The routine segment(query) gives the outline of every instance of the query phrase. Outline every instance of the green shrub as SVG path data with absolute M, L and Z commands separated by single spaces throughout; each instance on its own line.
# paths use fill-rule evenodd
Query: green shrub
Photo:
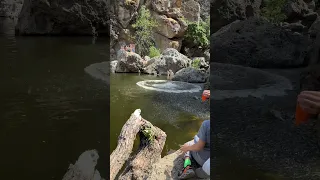
M 152 45 L 149 49 L 149 57 L 151 58 L 155 57 L 160 56 L 160 50 L 156 48 L 153 46 Z
M 193 43 L 194 45 L 205 48 L 208 48 L 210 43 L 210 19 L 209 17 L 206 21 L 202 21 L 202 19 L 199 23 L 197 22 L 189 22 L 187 21 L 188 26 L 187 30 L 185 34 L 185 39 L 188 41 Z
M 143 5 L 140 9 L 135 23 L 131 26 L 135 29 L 135 37 L 134 37 L 136 45 L 137 45 L 137 52 L 141 54 L 142 55 L 147 55 L 149 51 L 149 47 L 153 46 L 154 45 L 152 40 L 153 38 L 152 34 L 154 27 L 158 26 L 157 25 L 157 22 L 152 18 L 149 10 Z
M 262 8 L 261 13 L 261 15 L 269 21 L 273 23 L 278 23 L 282 22 L 287 18 L 285 14 L 282 11 L 283 7 L 285 6 L 286 0 L 270 0 L 266 1 L 266 6 Z
M 191 66 L 194 68 L 199 69 L 200 67 L 200 59 L 194 59 L 192 62 Z

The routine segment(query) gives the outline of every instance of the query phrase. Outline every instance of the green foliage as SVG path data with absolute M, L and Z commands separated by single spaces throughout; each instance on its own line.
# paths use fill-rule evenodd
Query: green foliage
M 142 131 L 142 132 L 144 135 L 148 140 L 148 141 L 152 143 L 153 142 L 155 138 L 155 134 L 154 133 L 151 129 L 150 127 L 145 127 Z
M 270 0 L 266 1 L 266 6 L 262 8 L 261 13 L 261 15 L 269 21 L 273 23 L 278 23 L 282 22 L 287 18 L 285 14 L 282 11 L 283 7 L 285 6 L 286 0 Z
M 135 23 L 131 26 L 135 29 L 135 37 L 134 37 L 136 45 L 137 45 L 138 52 L 142 55 L 147 55 L 149 50 L 149 47 L 153 46 L 152 35 L 153 28 L 157 26 L 157 25 L 156 21 L 152 18 L 149 10 L 144 6 L 143 5 L 139 11 L 138 16 Z
M 200 59 L 194 59 L 192 62 L 191 66 L 194 68 L 199 69 L 200 67 Z
M 151 46 L 149 50 L 149 57 L 151 58 L 155 57 L 160 56 L 160 50 L 156 48 L 153 46 Z
M 188 22 L 187 20 L 188 27 L 185 35 L 185 39 L 188 41 L 193 43 L 197 46 L 205 48 L 209 47 L 210 41 L 210 16 L 206 21 L 202 21 L 202 19 L 199 23 L 197 22 Z

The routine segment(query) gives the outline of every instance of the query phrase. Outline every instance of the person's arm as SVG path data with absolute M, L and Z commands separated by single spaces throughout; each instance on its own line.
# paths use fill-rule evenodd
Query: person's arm
M 316 115 L 320 114 L 320 91 L 304 91 L 300 93 L 298 97 L 298 102 L 302 109 L 304 109 L 307 113 L 311 114 Z
M 199 151 L 203 149 L 205 145 L 205 141 L 204 141 L 200 139 L 198 139 L 200 140 L 196 143 L 190 146 L 186 144 L 183 145 L 180 150 L 184 152 L 191 151 Z
M 184 152 L 191 151 L 201 151 L 204 147 L 206 143 L 207 131 L 206 122 L 207 121 L 203 122 L 201 126 L 197 135 L 199 138 L 198 142 L 190 146 L 189 146 L 186 144 L 182 146 L 180 150 Z

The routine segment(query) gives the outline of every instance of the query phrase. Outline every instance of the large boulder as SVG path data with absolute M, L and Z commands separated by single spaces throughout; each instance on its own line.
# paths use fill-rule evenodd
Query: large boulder
M 295 22 L 296 21 L 304 18 L 304 16 L 312 12 L 311 8 L 310 10 L 308 4 L 302 0 L 288 0 L 286 4 L 285 3 L 284 12 L 287 18 L 287 21 L 291 22 Z
M 211 57 L 211 61 L 216 62 L 235 64 L 259 68 L 275 68 L 298 67 L 304 65 L 308 49 L 309 42 L 307 38 L 297 33 L 294 33 L 260 19 L 256 18 L 252 18 L 244 21 L 237 21 L 223 28 L 211 36 L 211 53 L 215 54 Z
M 147 62 L 147 64 L 143 71 L 144 73 L 151 74 L 155 74 L 166 75 L 168 70 L 172 70 L 173 74 L 180 70 L 187 67 L 190 67 L 191 63 L 190 59 L 184 55 L 178 52 L 177 50 L 172 48 L 167 48 L 169 49 L 164 50 L 161 56 L 153 58 Z
M 156 32 L 170 39 L 175 37 L 179 37 L 183 36 L 183 35 L 187 29 L 187 24 L 182 21 L 178 19 L 172 18 L 165 15 L 158 14 L 154 12 L 155 13 L 152 13 L 153 18 L 155 19 L 158 25 L 155 29 Z
M 200 12 L 201 10 L 199 2 L 198 2 L 194 0 L 185 0 L 187 1 L 182 1 L 182 5 L 181 7 L 182 13 L 185 19 L 189 20 L 187 21 L 198 22 L 200 19 Z
M 154 33 L 153 35 L 156 47 L 162 52 L 163 51 L 168 48 L 173 48 L 178 50 L 179 52 L 181 48 L 182 40 L 180 39 L 170 39 L 158 33 Z
M 204 20 L 210 17 L 210 10 L 211 4 L 210 4 L 212 0 L 208 1 L 210 0 L 198 0 L 198 1 L 200 5 L 200 17 Z
M 68 0 L 54 0 L 50 1 L 38 0 L 25 0 L 19 17 L 18 22 L 16 29 L 17 34 L 31 35 L 33 34 L 48 35 L 46 34 L 55 35 L 60 35 L 73 34 L 84 35 L 109 34 L 109 29 L 107 22 L 109 19 L 109 4 L 108 0 L 93 0 L 89 1 L 85 0 L 76 0 L 72 1 Z
M 206 80 L 206 76 L 205 72 L 201 71 L 201 70 L 190 67 L 188 67 L 183 69 L 182 69 L 177 72 L 176 73 L 172 79 L 174 81 L 180 81 L 192 83 L 204 83 Z
M 222 27 L 229 24 L 234 21 L 237 20 L 242 20 L 255 16 L 259 16 L 260 12 L 260 7 L 262 4 L 262 0 L 249 0 L 251 1 L 245 0 L 214 0 L 211 5 L 210 15 L 210 19 L 211 33 L 213 33 L 217 31 Z
M 128 52 L 126 58 L 124 58 L 120 59 L 116 65 L 115 72 L 118 73 L 137 73 L 141 72 L 141 70 L 143 66 L 143 60 L 140 55 L 136 54 L 137 53 L 130 52 L 129 54 Z

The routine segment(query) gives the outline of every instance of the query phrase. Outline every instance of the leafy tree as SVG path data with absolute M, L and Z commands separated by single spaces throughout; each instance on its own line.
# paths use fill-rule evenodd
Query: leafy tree
M 187 21 L 188 26 L 187 30 L 185 34 L 185 39 L 190 42 L 191 42 L 197 46 L 205 48 L 209 47 L 210 41 L 210 18 L 208 18 L 208 19 L 204 21 L 200 20 L 200 22 L 189 22 Z
M 132 26 L 135 30 L 135 36 L 134 38 L 137 45 L 137 49 L 140 54 L 143 55 L 147 55 L 150 47 L 154 45 L 153 41 L 151 40 L 153 39 L 152 35 L 153 29 L 157 26 L 157 22 L 152 18 L 149 10 L 143 5 L 140 9 L 136 21 Z
M 158 49 L 153 46 L 151 46 L 149 50 L 149 57 L 151 58 L 155 57 L 160 56 L 160 52 L 159 49 Z
M 269 0 L 267 1 L 266 2 L 266 6 L 262 8 L 261 15 L 269 21 L 273 23 L 278 23 L 282 22 L 287 18 L 285 14 L 282 11 L 283 7 L 285 6 L 286 0 Z

